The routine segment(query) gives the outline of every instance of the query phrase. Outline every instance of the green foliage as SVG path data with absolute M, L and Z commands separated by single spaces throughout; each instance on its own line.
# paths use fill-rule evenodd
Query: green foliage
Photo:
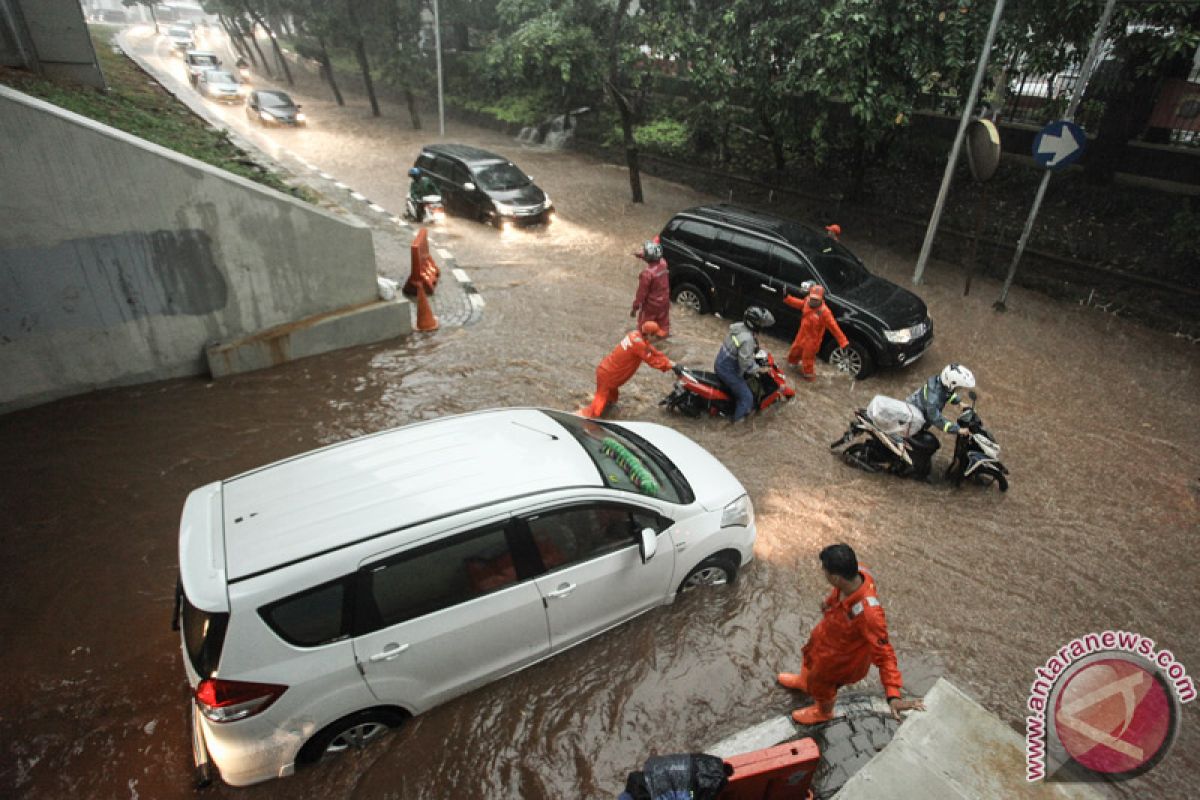
M 1167 230 L 1168 246 L 1173 254 L 1181 259 L 1193 259 L 1193 264 L 1197 253 L 1200 253 L 1200 203 L 1194 198 L 1185 198 L 1182 203 L 1181 207 L 1172 217 Z
M 690 146 L 690 132 L 686 124 L 679 120 L 672 118 L 660 118 L 640 126 L 635 130 L 635 142 L 641 147 L 670 156 L 679 156 L 684 154 Z

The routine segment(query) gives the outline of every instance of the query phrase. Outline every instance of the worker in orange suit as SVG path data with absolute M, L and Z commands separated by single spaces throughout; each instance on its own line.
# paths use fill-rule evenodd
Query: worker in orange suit
M 815 704 L 792 711 L 792 717 L 798 724 L 813 725 L 832 719 L 835 699 L 839 687 L 861 681 L 868 673 L 872 663 L 877 666 L 893 718 L 899 720 L 901 711 L 925 708 L 921 700 L 906 700 L 901 697 L 902 679 L 894 651 L 890 643 L 884 610 L 878 598 L 875 581 L 869 572 L 860 566 L 853 550 L 847 544 L 834 544 L 823 549 L 819 555 L 825 577 L 833 588 L 822 604 L 823 617 L 814 628 L 802 650 L 802 665 L 799 674 L 779 673 L 777 682 L 790 689 L 797 689 L 809 695 Z
M 631 378 L 643 362 L 662 371 L 679 370 L 670 359 L 651 345 L 649 340 L 663 337 L 661 327 L 655 321 L 646 321 L 641 324 L 640 329 L 629 332 L 613 350 L 600 364 L 596 371 L 596 390 L 592 403 L 578 412 L 583 416 L 593 418 L 600 417 L 608 405 L 618 402 L 619 388 Z
M 849 341 L 838 325 L 832 313 L 824 301 L 825 291 L 824 287 L 814 284 L 809 289 L 806 297 L 796 298 L 785 294 L 784 301 L 787 305 L 801 310 L 801 324 L 788 354 L 788 362 L 794 366 L 799 362 L 802 366 L 802 378 L 807 381 L 815 381 L 815 359 L 827 330 L 832 334 L 842 349 L 849 345 Z

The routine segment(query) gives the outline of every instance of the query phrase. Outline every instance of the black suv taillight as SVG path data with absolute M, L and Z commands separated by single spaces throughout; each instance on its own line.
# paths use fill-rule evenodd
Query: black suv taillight
M 202 680 L 196 688 L 195 697 L 198 707 L 205 717 L 216 723 L 224 723 L 248 718 L 264 711 L 284 693 L 288 687 L 283 685 L 226 680 L 211 678 Z

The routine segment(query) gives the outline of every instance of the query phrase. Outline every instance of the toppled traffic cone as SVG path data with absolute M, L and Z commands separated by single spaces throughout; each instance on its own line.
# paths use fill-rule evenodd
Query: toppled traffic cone
M 437 330 L 439 326 L 438 320 L 434 314 L 421 282 L 417 282 L 417 301 L 418 311 L 416 329 L 422 332 Z

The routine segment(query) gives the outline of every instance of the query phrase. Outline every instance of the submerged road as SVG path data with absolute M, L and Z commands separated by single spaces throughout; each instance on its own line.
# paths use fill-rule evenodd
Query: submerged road
M 672 379 L 647 368 L 627 385 L 613 419 L 655 420 L 679 429 L 718 455 L 749 488 L 758 513 L 757 560 L 732 587 L 693 594 L 527 670 L 439 707 L 369 748 L 242 792 L 217 784 L 210 797 L 519 798 L 613 797 L 649 752 L 691 751 L 790 708 L 793 697 L 773 684 L 775 671 L 794 667 L 826 588 L 815 560 L 821 546 L 844 540 L 874 569 L 907 682 L 919 691 L 943 673 L 1017 728 L 1036 668 L 1074 637 L 1108 628 L 1143 633 L 1200 675 L 1200 572 L 1196 543 L 1200 534 L 1200 355 L 1194 345 L 1117 318 L 1016 290 L 1004 316 L 989 310 L 994 285 L 963 298 L 958 271 L 935 262 L 920 293 L 930 306 L 938 338 L 918 365 L 855 384 L 825 365 L 791 404 L 734 430 L 716 421 L 667 418 L 657 405 Z M 0 794 L 12 797 L 191 798 L 186 686 L 176 634 L 170 631 L 179 512 L 190 489 L 314 447 L 417 420 L 494 406 L 529 405 L 574 410 L 589 400 L 596 362 L 625 334 L 639 263 L 628 254 L 680 209 L 716 199 L 649 177 L 645 205 L 629 204 L 626 171 L 580 155 L 528 147 L 493 132 L 449 122 L 447 138 L 507 154 L 553 196 L 562 218 L 546 230 L 504 233 L 453 217 L 441 233 L 488 300 L 484 319 L 475 326 L 322 356 L 216 382 L 193 378 L 88 394 L 0 417 L 0 557 L 10 567 L 0 592 L 5 691 L 0 698 Z M 1009 494 L 901 481 L 851 470 L 826 450 L 875 393 L 904 396 L 950 360 L 966 363 L 980 379 L 980 412 L 1001 443 L 1013 478 Z M 407 187 L 405 171 L 434 132 L 411 130 L 406 114 L 392 105 L 377 120 L 358 98 L 336 107 L 318 83 L 306 82 L 294 92 L 312 122 L 307 130 L 251 131 L 398 213 Z M 1179 740 L 1153 772 L 1113 790 L 1118 796 L 1179 798 L 1200 795 L 1200 714 L 1186 706 Z M 676 312 L 665 348 L 674 360 L 708 368 L 727 323 Z M 868 245 L 863 232 L 847 230 L 842 240 L 876 272 L 905 285 L 913 256 Z M 161 39 L 145 36 L 145 56 L 168 59 Z M 240 106 L 222 111 L 234 125 L 246 126 Z M 879 691 L 874 670 L 862 687 Z M 767 339 L 779 356 L 787 343 Z

